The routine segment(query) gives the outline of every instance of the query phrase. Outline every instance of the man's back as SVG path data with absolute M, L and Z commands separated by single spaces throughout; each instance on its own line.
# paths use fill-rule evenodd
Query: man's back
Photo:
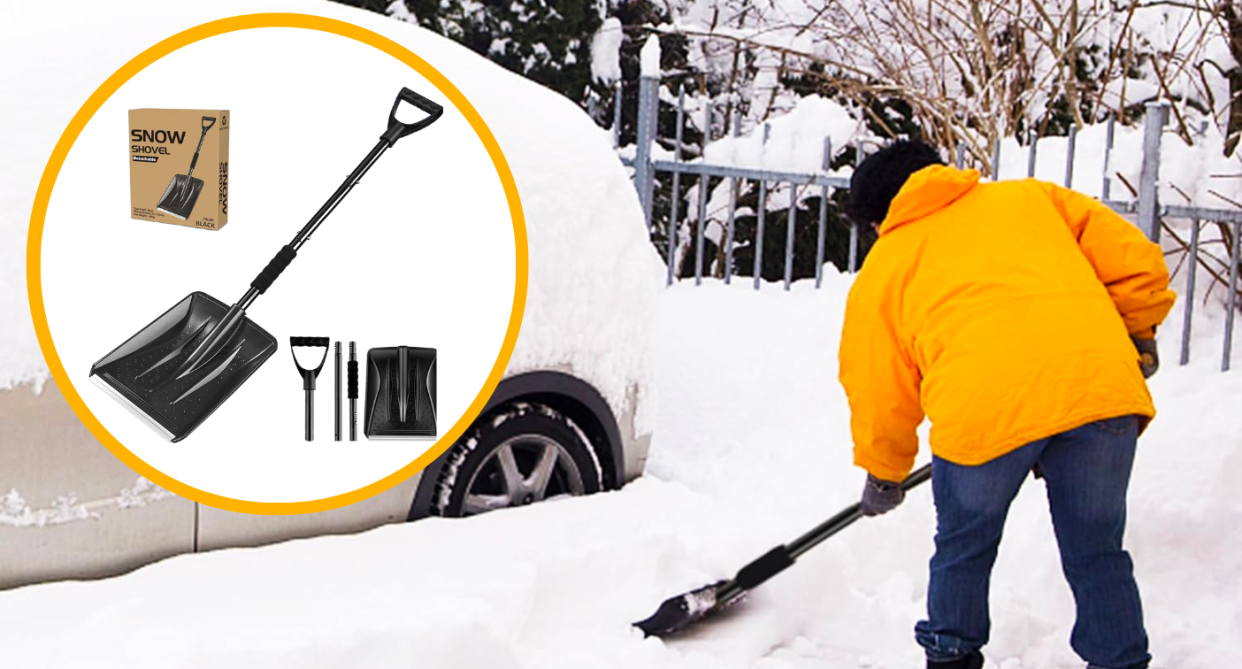
M 1128 334 L 1157 323 L 1172 304 L 1162 256 L 1133 226 L 1087 197 L 1034 180 L 979 184 L 977 172 L 933 165 L 912 175 L 895 199 L 851 294 L 841 352 L 842 381 L 851 392 L 859 465 L 891 468 L 899 480 L 901 460 L 890 451 L 910 451 L 909 437 L 891 431 L 913 429 L 924 413 L 932 420 L 931 446 L 935 454 L 963 465 L 980 464 L 1034 440 L 1101 419 L 1133 414 L 1150 418 L 1155 413 Z M 1163 282 L 1110 273 L 1138 262 L 1165 273 Z M 1134 304 L 1137 315 L 1126 319 L 1117 300 Z M 901 406 L 910 402 L 908 385 L 913 378 L 918 407 Z M 891 363 L 877 366 L 887 347 Z M 868 441 L 877 445 L 876 453 L 865 452 Z

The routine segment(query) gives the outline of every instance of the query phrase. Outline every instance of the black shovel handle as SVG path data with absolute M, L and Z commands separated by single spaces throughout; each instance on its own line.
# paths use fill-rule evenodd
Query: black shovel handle
M 391 147 L 397 140 L 427 127 L 440 118 L 444 110 L 442 106 L 424 97 L 408 88 L 402 88 L 396 99 L 390 112 L 388 130 L 380 137 Z M 406 124 L 396 119 L 396 112 L 403 101 L 428 114 L 428 116 L 414 123 Z
M 217 119 L 214 117 L 202 116 L 202 129 L 204 134 L 208 130 L 215 125 Z
M 722 584 L 718 593 L 718 599 L 725 603 L 754 588 L 792 565 L 798 557 L 863 517 L 860 503 L 855 503 L 788 544 L 778 546 L 743 567 L 733 579 Z M 927 464 L 911 473 L 901 484 L 902 491 L 908 491 L 931 479 L 931 465 Z

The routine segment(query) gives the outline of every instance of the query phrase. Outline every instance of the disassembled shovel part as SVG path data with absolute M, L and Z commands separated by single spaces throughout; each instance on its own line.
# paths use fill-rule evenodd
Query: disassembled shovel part
M 341 411 L 342 397 L 342 351 L 341 342 L 337 340 L 334 344 L 335 367 L 334 372 L 334 441 L 342 441 L 342 415 Z
M 436 349 L 398 346 L 372 349 L 367 353 L 367 389 L 365 409 L 365 434 L 370 439 L 394 439 L 428 437 L 436 437 Z
M 263 294 L 296 256 L 298 251 L 367 171 L 399 139 L 427 127 L 441 116 L 444 108 L 410 90 L 402 89 L 390 111 L 388 127 L 376 145 L 287 246 L 283 247 L 254 280 L 244 295 L 230 307 L 199 291 L 187 297 L 92 366 L 90 378 L 165 437 L 177 442 L 186 437 L 222 404 L 277 349 L 274 338 L 246 317 L 246 311 L 258 296 Z M 403 101 L 429 114 L 416 123 L 402 123 L 396 119 L 396 111 Z
M 217 118 L 204 116 L 202 120 L 202 132 L 187 174 L 176 174 L 161 197 L 157 206 L 158 210 L 182 220 L 187 220 L 192 212 L 204 184 L 201 179 L 193 178 L 193 172 L 202 147 L 203 141 L 209 129 L 214 126 Z
M 349 439 L 351 442 L 357 440 L 357 404 L 359 384 L 358 377 L 358 364 L 356 354 L 356 343 L 352 341 L 349 344 L 348 379 L 348 396 L 350 408 L 350 434 Z
M 314 392 L 316 385 L 316 380 L 326 360 L 329 346 L 329 337 L 290 337 L 290 348 L 303 347 L 323 347 L 323 353 L 318 365 L 312 369 L 304 368 L 298 360 L 296 351 L 292 351 L 292 356 L 296 367 L 302 377 L 305 395 L 305 420 L 304 433 L 306 441 L 314 441 Z

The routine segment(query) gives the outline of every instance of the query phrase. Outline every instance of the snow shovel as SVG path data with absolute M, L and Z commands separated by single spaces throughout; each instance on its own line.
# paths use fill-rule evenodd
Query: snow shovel
M 855 503 L 787 545 L 780 545 L 741 568 L 732 579 L 720 581 L 664 601 L 653 615 L 635 624 L 647 636 L 665 637 L 684 629 L 738 601 L 748 592 L 794 564 L 797 558 L 862 517 L 861 504 Z M 900 486 L 907 492 L 931 478 L 931 464 L 912 472 Z
M 216 118 L 203 116 L 202 121 L 202 132 L 187 174 L 183 175 L 179 174 L 175 175 L 157 205 L 158 210 L 182 220 L 188 220 L 204 184 L 203 180 L 192 177 L 203 141 L 209 129 L 215 125 Z
M 370 168 L 399 139 L 429 126 L 441 116 L 444 108 L 410 90 L 402 89 L 390 112 L 388 127 L 376 145 L 288 245 L 284 246 L 253 281 L 243 296 L 231 306 L 203 292 L 195 291 L 93 365 L 90 374 L 92 380 L 168 440 L 178 442 L 190 434 L 244 383 L 277 349 L 276 339 L 248 318 L 245 310 L 268 288 L 296 256 L 297 252 Z M 403 100 L 429 115 L 412 124 L 396 120 L 396 111 Z

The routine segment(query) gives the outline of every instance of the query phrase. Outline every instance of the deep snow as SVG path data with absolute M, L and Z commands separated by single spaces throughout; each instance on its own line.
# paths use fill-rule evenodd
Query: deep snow
M 734 285 L 678 286 L 661 295 L 658 309 L 656 435 L 648 475 L 619 492 L 555 502 L 458 521 L 428 520 L 348 537 L 331 537 L 173 558 L 122 577 L 96 582 L 47 584 L 0 593 L 0 650 L 11 667 L 423 667 L 869 667 L 884 669 L 921 666 L 910 628 L 922 613 L 926 560 L 930 556 L 933 516 L 928 490 L 915 491 L 897 513 L 860 522 L 763 587 L 723 619 L 672 642 L 645 640 L 629 626 L 666 597 L 724 576 L 775 543 L 790 539 L 856 498 L 863 474 L 851 466 L 844 394 L 836 381 L 836 343 L 849 277 L 828 276 L 821 292 L 802 281 L 789 293 Z M 1242 374 L 1215 372 L 1215 355 L 1199 354 L 1187 369 L 1167 361 L 1152 385 L 1161 414 L 1143 439 L 1134 477 L 1129 537 L 1146 603 L 1156 668 L 1214 669 L 1242 664 L 1242 610 L 1239 606 L 1242 505 L 1234 492 L 1242 462 Z M 1061 578 L 1040 484 L 1030 480 L 1015 504 L 994 579 L 991 669 L 1065 669 L 1082 666 L 1067 646 L 1073 604 Z M 1198 328 L 1196 352 L 1219 350 L 1219 322 Z M 1161 332 L 1167 359 L 1177 327 Z

